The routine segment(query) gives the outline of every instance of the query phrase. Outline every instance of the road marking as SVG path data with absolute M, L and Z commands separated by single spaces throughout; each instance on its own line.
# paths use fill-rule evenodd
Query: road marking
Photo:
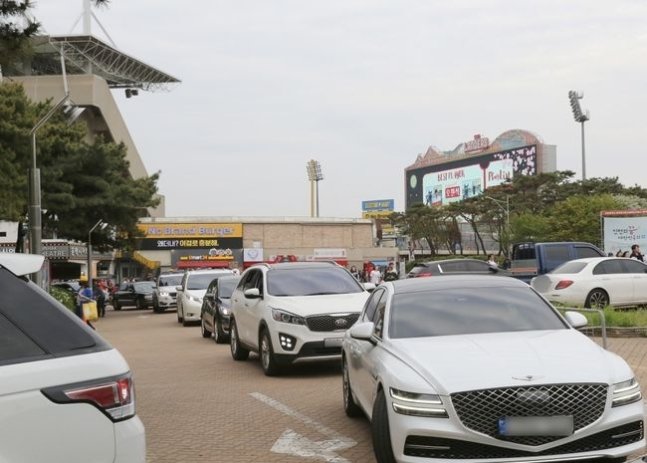
M 349 461 L 339 456 L 335 452 L 353 447 L 358 444 L 355 441 L 340 434 L 330 428 L 272 398 L 254 391 L 251 396 L 276 410 L 301 422 L 310 428 L 325 436 L 330 440 L 322 441 L 313 441 L 288 428 L 274 444 L 271 451 L 275 453 L 288 454 L 306 458 L 320 459 L 330 463 L 349 463 Z

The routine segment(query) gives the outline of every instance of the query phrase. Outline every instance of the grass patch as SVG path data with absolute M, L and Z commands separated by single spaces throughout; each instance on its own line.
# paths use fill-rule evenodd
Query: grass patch
M 610 307 L 604 308 L 604 314 L 607 327 L 618 327 L 622 328 L 637 327 L 647 327 L 647 310 L 643 309 L 615 309 Z M 586 312 L 588 313 L 583 313 L 589 321 L 589 326 L 600 326 L 601 322 L 599 314 L 596 312 Z M 560 307 L 559 309 L 562 314 L 569 309 Z

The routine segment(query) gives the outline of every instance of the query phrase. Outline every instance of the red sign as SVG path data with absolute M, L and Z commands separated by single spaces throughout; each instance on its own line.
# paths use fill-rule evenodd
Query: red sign
M 447 187 L 445 190 L 445 197 L 448 198 L 453 198 L 460 197 L 460 186 L 455 186 L 451 187 Z

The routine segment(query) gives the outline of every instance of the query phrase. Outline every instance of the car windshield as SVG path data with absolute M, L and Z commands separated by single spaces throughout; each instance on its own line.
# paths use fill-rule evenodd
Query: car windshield
M 229 299 L 241 278 L 228 278 L 226 279 L 220 279 L 218 284 L 219 290 L 219 297 L 222 298 Z
M 179 275 L 163 275 L 159 277 L 159 284 L 157 284 L 161 287 L 165 286 L 169 286 L 174 287 L 180 285 L 182 280 L 182 274 L 177 274 Z
M 405 338 L 521 331 L 566 329 L 567 327 L 552 308 L 530 288 L 518 288 L 482 287 L 469 290 L 456 288 L 395 294 L 391 306 L 389 328 L 390 338 Z
M 210 273 L 196 273 L 188 275 L 187 288 L 189 290 L 205 290 L 213 280 L 214 278 L 218 277 L 218 274 Z
M 278 269 L 270 270 L 267 274 L 267 292 L 274 296 L 306 296 L 340 294 L 359 293 L 363 291 L 357 280 L 345 270 L 331 265 L 330 267 L 310 268 L 296 267 L 292 269 Z
M 136 292 L 143 293 L 152 293 L 155 286 L 155 283 L 151 281 L 146 281 L 144 282 L 134 282 L 133 286 Z
M 578 273 L 585 268 L 587 264 L 582 262 L 577 262 L 572 261 L 562 264 L 549 273 L 555 274 L 573 274 Z

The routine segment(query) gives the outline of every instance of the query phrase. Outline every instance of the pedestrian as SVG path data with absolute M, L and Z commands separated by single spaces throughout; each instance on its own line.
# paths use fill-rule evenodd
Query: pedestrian
M 493 254 L 489 254 L 487 259 L 487 263 L 490 267 L 494 268 L 498 268 L 498 264 L 494 258 Z
M 399 277 L 393 262 L 390 262 L 385 272 L 384 277 L 384 281 L 393 281 L 398 280 Z
M 632 258 L 639 260 L 639 261 L 644 262 L 644 257 L 642 253 L 640 251 L 640 246 L 636 244 L 635 244 L 631 246 L 631 253 L 629 257 Z
M 87 277 L 81 277 L 79 281 L 80 288 L 77 294 L 76 307 L 76 315 L 83 320 L 84 319 L 83 312 L 83 303 L 88 302 L 94 301 L 92 289 L 88 285 Z M 95 329 L 89 320 L 85 320 L 90 327 Z
M 357 280 L 360 281 L 360 274 L 356 266 L 352 265 L 350 271 L 351 275 Z
M 623 253 L 621 249 L 619 249 L 615 255 L 615 257 L 622 257 L 623 255 Z
M 97 305 L 98 316 L 101 318 L 105 317 L 106 295 L 104 291 L 101 287 L 101 282 L 96 280 L 95 279 L 93 286 L 93 292 L 95 296 Z
M 621 256 L 621 257 L 626 258 L 630 257 L 629 256 L 629 251 L 624 251 Z
M 381 282 L 382 278 L 382 276 L 378 266 L 374 266 L 374 267 L 369 274 L 369 281 L 377 286 Z

